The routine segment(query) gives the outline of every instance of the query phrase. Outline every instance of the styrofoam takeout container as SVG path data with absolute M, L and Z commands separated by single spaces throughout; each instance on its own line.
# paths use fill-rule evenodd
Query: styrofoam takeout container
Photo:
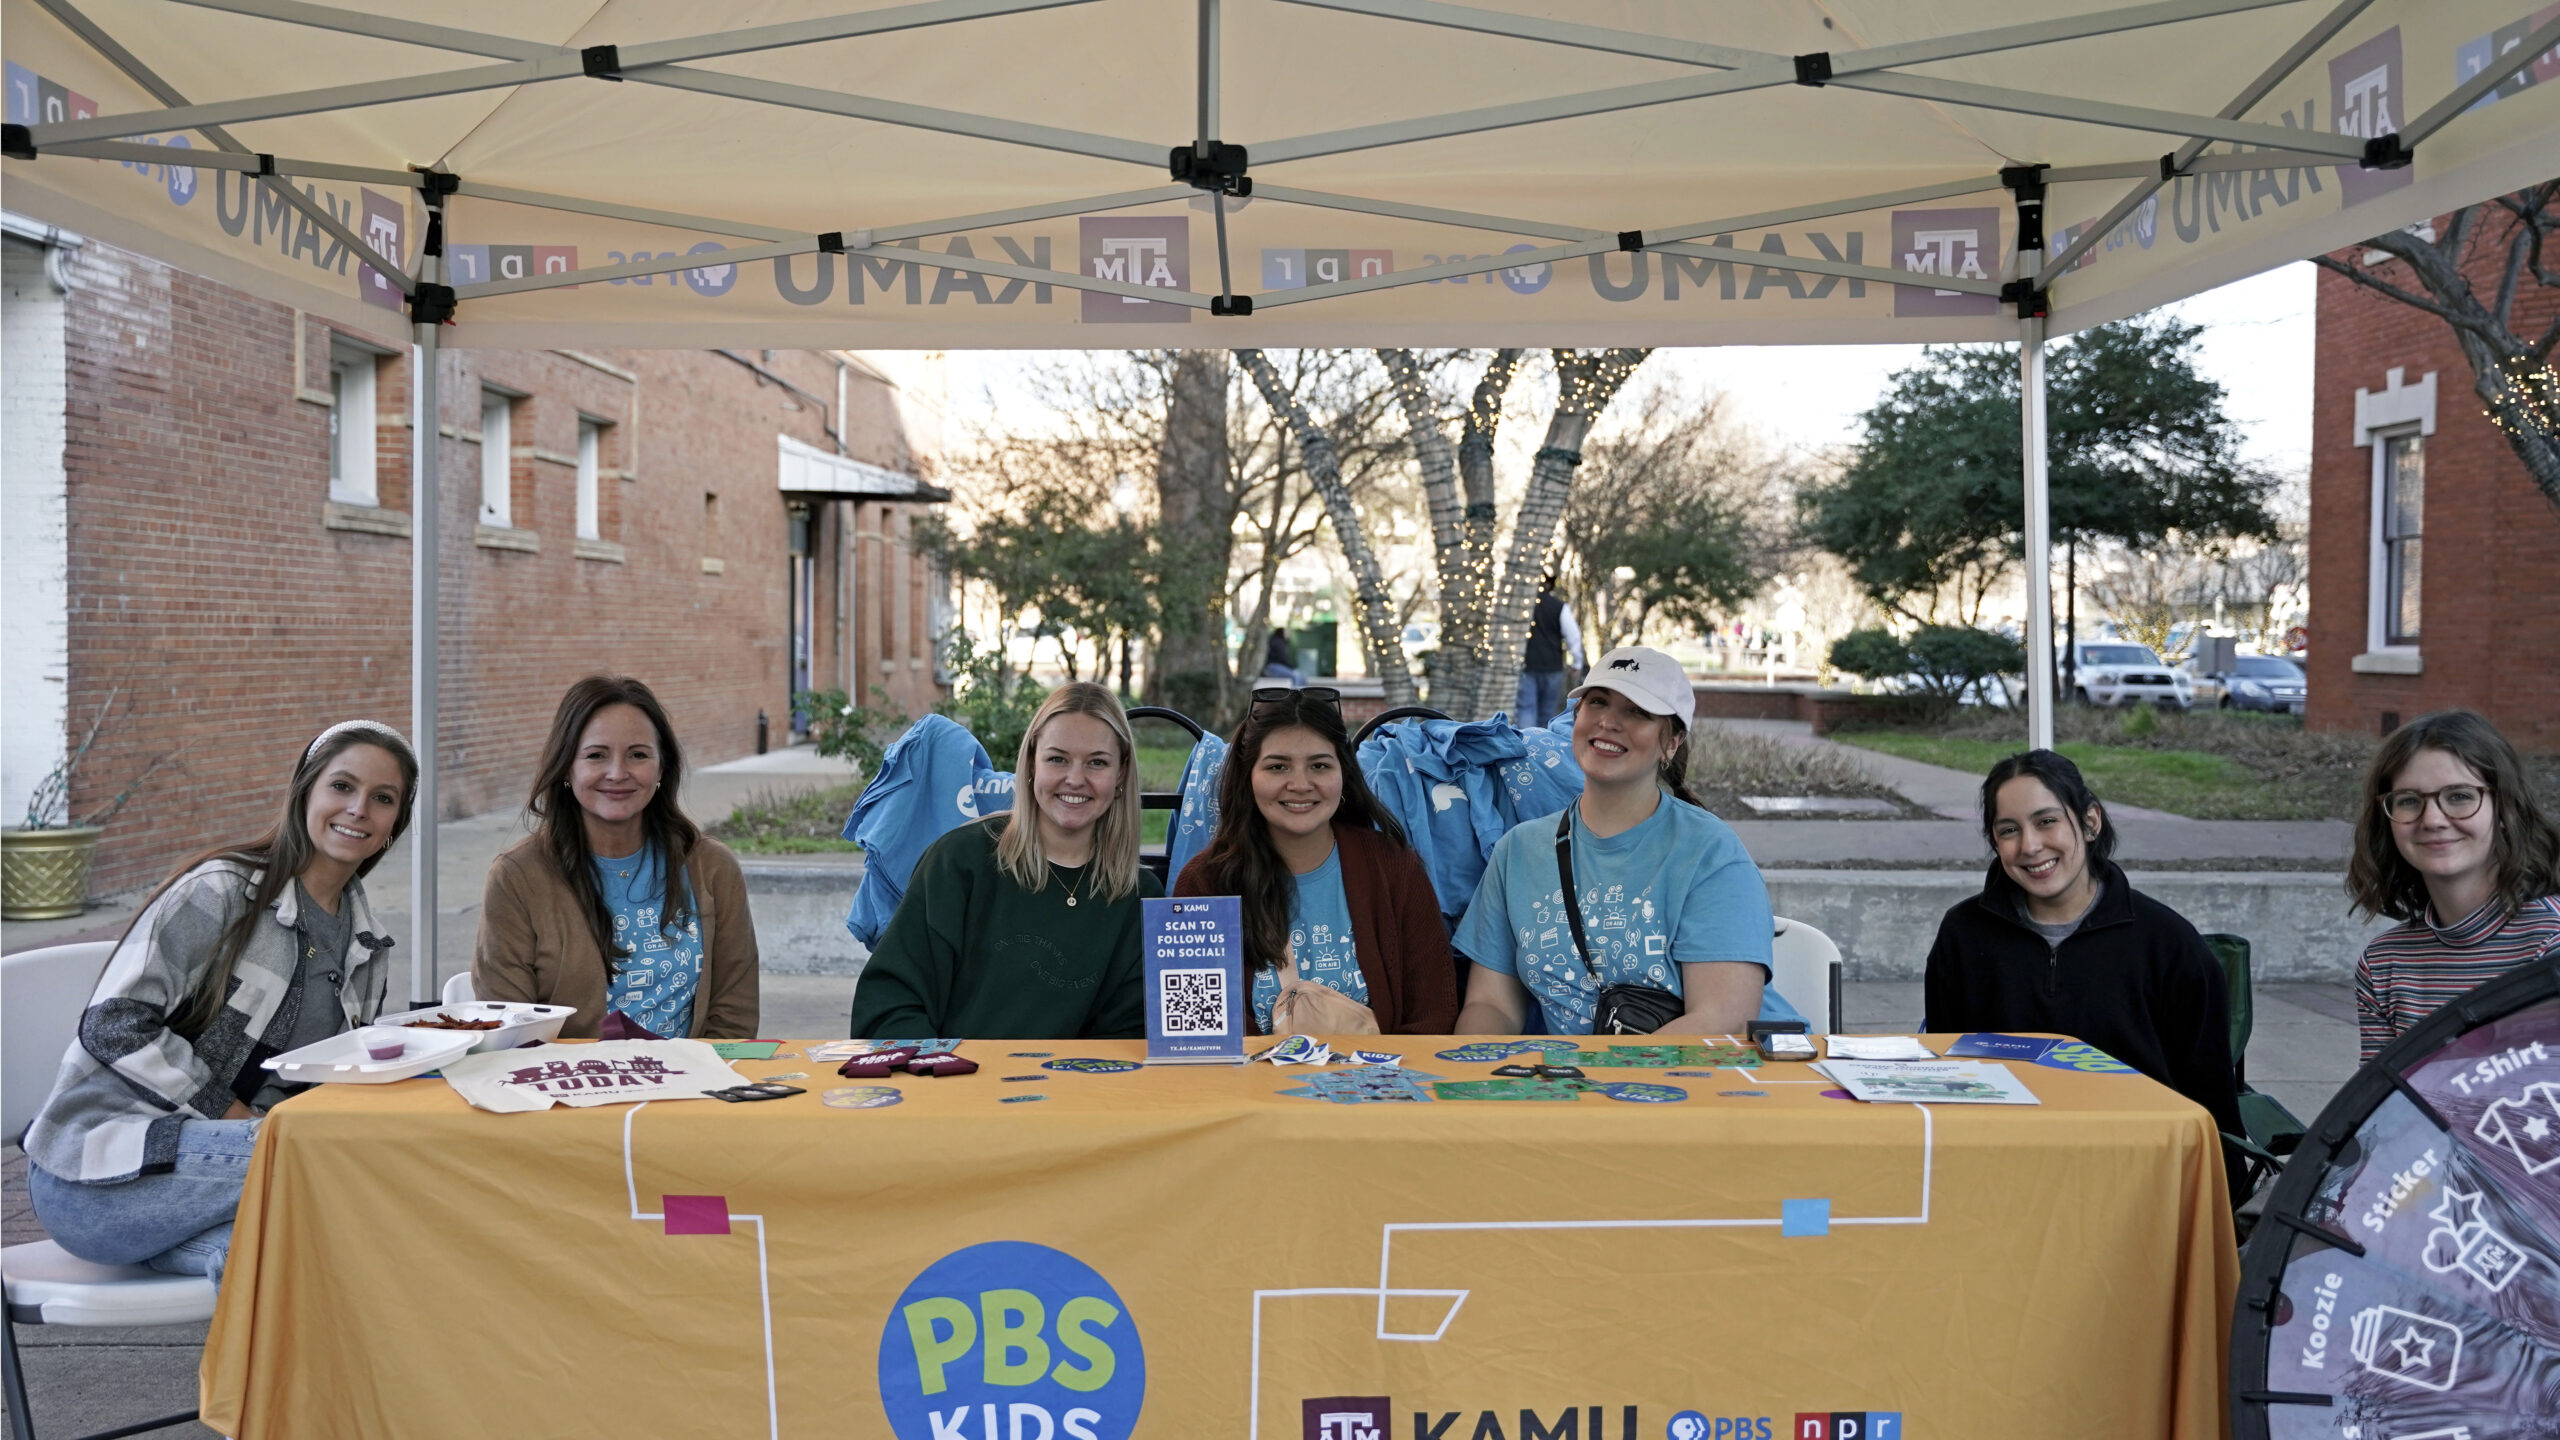
M 406 1052 L 395 1060 L 375 1061 L 369 1057 L 364 1037 L 372 1027 L 342 1032 L 327 1039 L 265 1060 L 262 1065 L 283 1081 L 296 1084 L 341 1083 L 386 1083 L 415 1077 L 459 1059 L 471 1050 L 475 1032 L 409 1030 Z
M 518 1002 L 472 1001 L 457 1005 L 438 1005 L 380 1016 L 373 1024 L 384 1027 L 404 1027 L 413 1021 L 434 1019 L 439 1013 L 466 1020 L 499 1019 L 502 1023 L 497 1029 L 475 1032 L 411 1029 L 408 1033 L 424 1035 L 441 1034 L 468 1035 L 473 1041 L 470 1054 L 517 1048 L 525 1044 L 556 1039 L 575 1007 Z

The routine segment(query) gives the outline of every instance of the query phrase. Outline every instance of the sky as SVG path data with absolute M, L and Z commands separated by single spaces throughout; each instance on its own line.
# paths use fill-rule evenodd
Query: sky
M 2310 445 L 2314 268 L 2299 261 L 2166 307 L 2166 312 L 2205 327 L 2198 352 L 2203 370 L 2226 387 L 2228 412 L 2245 429 L 2247 456 L 2284 475 L 2307 473 Z M 1919 346 L 1850 346 L 1730 347 L 1657 351 L 1646 365 L 1645 379 L 1694 393 L 1723 392 L 1732 410 L 1776 449 L 1808 452 L 1851 443 L 1857 438 L 1856 417 L 1883 393 L 1890 374 L 1919 360 Z M 1046 358 L 1045 352 L 952 352 L 945 359 L 943 404 L 956 441 L 992 414 L 1026 404 L 1025 377 Z

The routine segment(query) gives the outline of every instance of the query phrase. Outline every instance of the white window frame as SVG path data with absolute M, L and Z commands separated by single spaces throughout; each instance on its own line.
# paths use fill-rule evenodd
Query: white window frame
M 2424 483 L 2422 478 L 2418 527 L 2414 535 L 2394 536 L 2391 524 L 2393 505 L 2391 457 L 2396 447 L 2406 442 L 2417 443 L 2422 476 L 2425 458 L 2423 433 L 2414 424 L 2373 435 L 2370 541 L 2370 596 L 2368 608 L 2368 651 L 2417 651 L 2422 643 L 2425 621 L 2421 602 L 2418 634 L 2398 637 L 2393 634 L 2393 610 L 2397 599 L 2391 553 L 2394 541 L 2413 540 L 2420 545 L 2419 585 L 2424 587 Z
M 578 422 L 578 447 L 576 457 L 576 537 L 580 539 L 601 540 L 599 491 L 601 439 L 606 423 L 581 415 Z
M 333 344 L 330 359 L 330 469 L 329 500 L 343 505 L 379 507 L 377 414 L 379 357 L 373 352 L 343 344 Z
M 2355 400 L 2353 444 L 2371 449 L 2368 501 L 2368 571 L 2365 652 L 2352 660 L 2351 668 L 2360 673 L 2419 674 L 2420 646 L 2413 642 L 2392 643 L 2389 635 L 2390 575 L 2385 502 L 2388 497 L 2388 466 L 2392 440 L 2411 436 L 2432 437 L 2437 427 L 2437 374 L 2430 371 L 2411 383 L 2403 366 L 2388 369 L 2384 390 L 2357 389 Z M 2422 513 L 2418 535 L 2422 542 L 2425 528 Z
M 515 397 L 502 391 L 484 388 L 481 393 L 481 498 L 478 523 L 495 528 L 512 528 L 512 455 L 511 412 Z

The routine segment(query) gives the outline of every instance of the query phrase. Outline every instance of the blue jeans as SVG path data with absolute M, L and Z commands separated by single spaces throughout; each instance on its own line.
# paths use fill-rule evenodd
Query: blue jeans
M 1563 709 L 1565 671 L 1523 672 L 1519 678 L 1517 713 L 1513 717 L 1515 725 L 1523 729 L 1545 727 Z
M 1282 679 L 1289 681 L 1292 686 L 1303 688 L 1307 678 L 1301 670 L 1275 662 L 1266 663 L 1261 678 Z
M 31 1164 L 28 1170 L 30 1201 L 50 1237 L 75 1256 L 99 1264 L 142 1264 L 165 1273 L 207 1276 L 220 1284 L 259 1120 L 185 1121 L 173 1170 L 108 1184 L 85 1184 L 61 1179 Z

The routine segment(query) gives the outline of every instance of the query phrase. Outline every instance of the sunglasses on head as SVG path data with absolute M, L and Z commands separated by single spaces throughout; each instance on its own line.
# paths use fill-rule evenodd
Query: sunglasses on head
M 1253 711 L 1258 715 L 1268 711 L 1294 710 L 1309 705 L 1331 708 L 1338 712 L 1342 692 L 1332 687 L 1309 686 L 1305 687 L 1268 687 L 1255 690 L 1252 697 Z

